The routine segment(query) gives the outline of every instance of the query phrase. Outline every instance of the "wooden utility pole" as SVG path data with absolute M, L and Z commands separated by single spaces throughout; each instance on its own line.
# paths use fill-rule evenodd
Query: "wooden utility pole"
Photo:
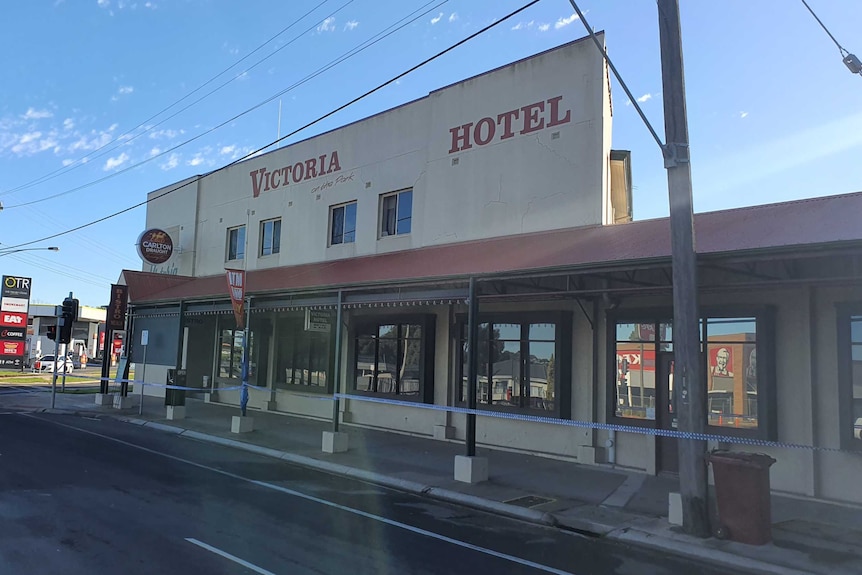
M 700 344 L 697 293 L 695 237 L 693 219 L 692 192 L 679 11 L 679 0 L 657 0 L 659 20 L 665 127 L 664 161 L 668 176 L 672 253 L 674 318 L 673 325 L 674 363 L 674 391 L 680 432 L 704 433 L 706 420 L 706 394 L 700 372 Z M 706 442 L 701 440 L 679 439 L 679 469 L 684 531 L 701 538 L 710 536 L 707 490 Z

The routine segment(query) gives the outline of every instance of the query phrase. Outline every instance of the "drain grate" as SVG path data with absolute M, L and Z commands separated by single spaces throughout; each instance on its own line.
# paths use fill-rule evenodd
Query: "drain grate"
M 531 508 L 551 502 L 555 499 L 532 495 L 528 495 L 505 501 L 504 503 L 510 504 L 527 508 Z

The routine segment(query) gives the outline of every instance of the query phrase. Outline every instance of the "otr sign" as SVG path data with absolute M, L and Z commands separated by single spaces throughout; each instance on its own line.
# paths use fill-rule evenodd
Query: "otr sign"
M 11 276 L 4 276 L 4 287 L 12 289 L 16 289 L 29 291 L 31 279 L 29 278 L 23 278 Z

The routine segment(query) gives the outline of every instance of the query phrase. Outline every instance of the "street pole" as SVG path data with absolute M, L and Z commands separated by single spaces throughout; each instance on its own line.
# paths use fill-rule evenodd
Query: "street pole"
M 56 322 L 54 360 L 52 379 L 51 409 L 55 409 L 56 391 L 58 354 L 59 352 L 60 327 L 60 323 L 62 316 L 62 306 L 56 306 L 55 308 Z
M 143 361 L 140 380 L 141 384 L 140 398 L 139 409 L 139 415 L 142 415 L 143 404 L 144 400 L 144 386 L 147 356 L 147 343 L 142 344 L 143 350 Z
M 685 433 L 704 433 L 706 420 L 705 387 L 700 376 L 700 347 L 696 268 L 696 250 L 693 216 L 692 191 L 679 10 L 678 0 L 657 0 L 659 20 L 665 127 L 665 141 L 664 158 L 668 179 L 672 256 L 673 306 L 674 310 L 673 335 L 675 374 L 679 424 L 679 430 Z M 707 538 L 710 534 L 707 492 L 706 441 L 680 438 L 679 443 L 679 471 L 684 530 L 691 535 Z

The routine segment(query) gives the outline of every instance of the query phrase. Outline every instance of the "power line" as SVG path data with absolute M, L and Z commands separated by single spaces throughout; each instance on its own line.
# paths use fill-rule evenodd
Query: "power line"
M 131 211 L 186 187 L 202 179 L 246 160 L 314 125 L 324 120 L 393 83 L 422 67 L 508 20 L 539 2 L 541 0 L 532 0 L 526 4 L 439 52 L 371 89 L 336 108 L 256 150 L 223 166 L 191 179 L 187 182 L 153 197 L 113 213 L 84 224 L 45 237 L 15 245 L 9 248 L 19 248 L 66 235 L 86 228 Z
M 22 203 L 7 206 L 3 209 L 10 209 L 33 205 L 73 193 L 93 186 L 123 174 L 171 153 L 184 146 L 227 125 L 259 108 L 294 89 L 304 84 L 340 63 L 374 45 L 449 1 L 450 0 L 432 0 L 424 5 L 342 55 L 298 81 L 255 105 L 239 113 L 215 126 L 155 155 L 100 178 L 65 191 Z M 157 125 L 174 117 L 208 96 L 211 92 L 165 119 Z M 435 1 L 439 1 L 436 5 L 417 15 L 409 21 L 403 22 Z M 309 30 L 314 29 L 313 25 Z
M 244 56 L 196 88 L 161 110 L 120 135 L 89 153 L 78 158 L 71 163 L 30 181 L 11 189 L 0 192 L 0 196 L 14 193 L 48 181 L 75 169 L 85 164 L 84 159 L 88 160 L 100 157 L 115 150 L 130 141 L 152 130 L 178 114 L 170 116 L 151 126 L 127 140 L 122 140 L 123 137 L 129 135 L 190 97 L 262 49 L 330 0 L 322 0 L 320 3 Z M 315 27 L 313 26 L 283 46 L 272 52 L 243 72 L 252 69 L 286 47 Z M 184 111 L 227 85 L 242 76 L 240 73 L 177 113 Z M 330 14 L 327 18 L 332 16 L 356 0 L 349 0 L 345 4 Z M 98 155 L 93 155 L 118 142 L 122 142 Z M 314 25 L 321 24 L 322 20 Z
M 837 47 L 843 58 L 843 61 L 850 71 L 854 74 L 858 74 L 862 75 L 862 62 L 855 55 L 848 52 L 838 41 L 805 0 L 801 0 L 803 4 Z
M 569 0 L 572 6 L 588 33 L 592 39 L 628 97 L 630 101 L 640 116 L 645 125 L 656 142 L 664 153 L 666 147 L 645 115 L 638 102 L 629 89 L 609 57 L 606 50 L 599 41 L 594 32 L 585 19 L 575 0 Z

